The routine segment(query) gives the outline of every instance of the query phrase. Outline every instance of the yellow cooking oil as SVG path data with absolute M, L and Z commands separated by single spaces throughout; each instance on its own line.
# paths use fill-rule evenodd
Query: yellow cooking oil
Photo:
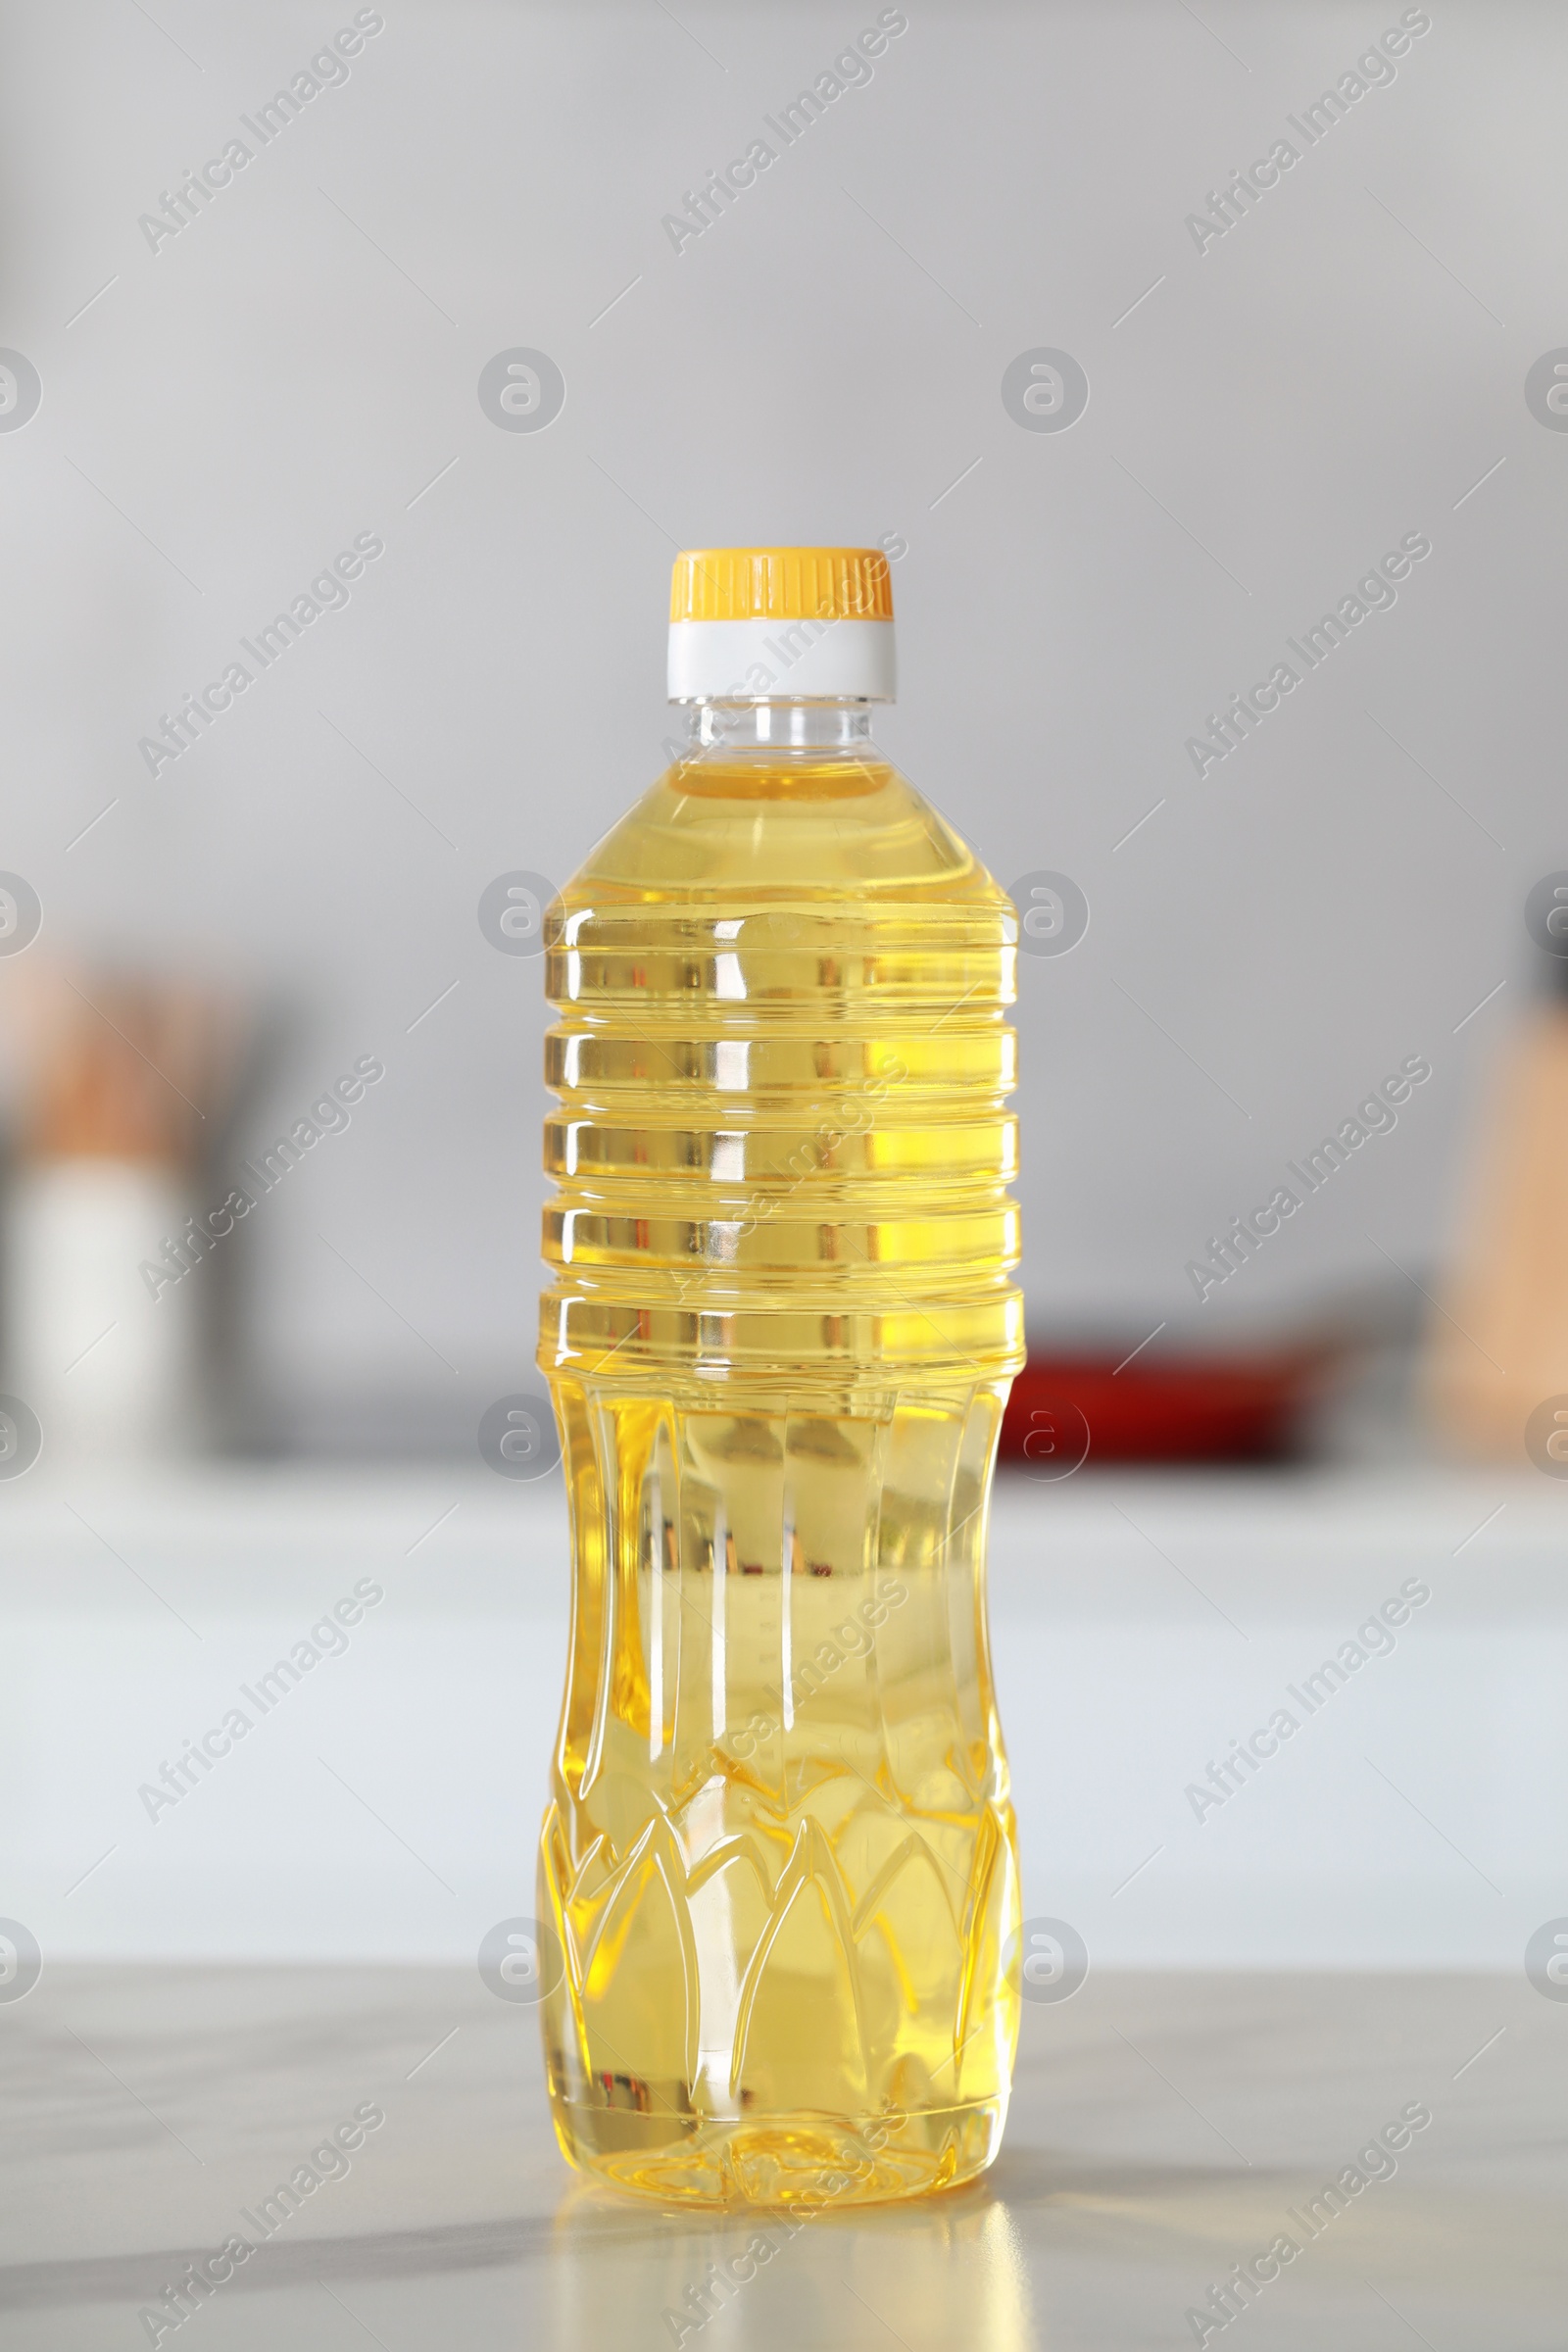
M 676 564 L 669 663 L 691 740 L 560 895 L 548 916 L 550 1175 L 540 1349 L 561 1427 L 574 1557 L 570 1650 L 540 1859 L 539 1914 L 555 1955 L 542 2007 L 552 2112 L 568 2160 L 620 2188 L 701 2205 L 823 2206 L 915 2196 L 976 2176 L 998 2152 L 1018 2024 L 1018 1865 L 1009 1786 L 989 1663 L 984 1570 L 989 1491 L 1003 1403 L 1022 1356 L 1012 1119 L 1014 910 L 969 849 L 872 744 L 871 711 L 892 694 L 891 580 L 879 550 L 697 550 Z

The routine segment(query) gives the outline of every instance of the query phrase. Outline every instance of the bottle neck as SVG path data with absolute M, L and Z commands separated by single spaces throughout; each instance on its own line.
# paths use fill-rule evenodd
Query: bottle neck
M 862 700 L 807 700 L 740 701 L 710 699 L 687 705 L 689 739 L 694 752 L 803 751 L 860 754 L 870 747 L 872 705 Z

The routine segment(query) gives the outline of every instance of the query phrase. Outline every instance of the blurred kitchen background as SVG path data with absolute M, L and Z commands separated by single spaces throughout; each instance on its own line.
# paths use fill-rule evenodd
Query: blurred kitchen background
M 684 543 L 880 542 L 892 556 L 903 682 L 883 742 L 1040 922 L 1019 963 L 1025 1268 L 1032 1345 L 999 1494 L 995 1617 L 1033 1904 L 1124 1961 L 1508 1964 L 1560 1896 L 1568 1289 L 1568 936 L 1561 709 L 1568 354 L 1560 261 L 1568 24 L 1550 6 L 246 6 L 85 0 L 66 14 L 2 6 L 0 391 L 6 760 L 0 810 L 0 1350 L 7 1913 L 58 1951 L 461 1953 L 525 1897 L 565 1635 L 561 1481 L 496 1477 L 476 1442 L 488 1406 L 535 1390 L 542 965 L 480 907 L 502 877 L 561 882 L 664 761 L 667 568 Z M 137 1788 L 362 1575 L 390 1602 L 253 1751 L 151 1819 Z M 1197 1818 L 1184 1790 L 1408 1577 L 1437 1602 L 1244 1800 Z M 764 136 L 783 152 L 694 235 L 707 176 Z M 1017 388 L 1067 354 L 1089 388 L 1067 424 Z M 493 361 L 533 367 L 546 420 L 498 403 Z M 843 84 L 787 145 L 763 126 L 821 77 Z M 1282 662 L 1300 679 L 1272 710 L 1233 710 Z M 1270 1233 L 1255 1218 L 1284 1186 L 1300 1204 Z M 1329 612 L 1344 642 L 1299 651 Z

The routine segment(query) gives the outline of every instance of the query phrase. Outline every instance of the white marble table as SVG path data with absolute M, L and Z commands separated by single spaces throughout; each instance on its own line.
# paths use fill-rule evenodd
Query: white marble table
M 1245 2313 L 1205 2340 L 1280 2352 L 1559 2352 L 1568 2337 L 1567 2004 L 1542 1998 L 1522 1975 L 1097 1974 L 1070 2002 L 1027 2010 L 1017 2095 L 1002 2159 L 985 2183 L 908 2208 L 821 2215 L 797 2233 L 701 2331 L 689 2324 L 683 2340 L 737 2352 L 898 2352 L 1137 2351 L 1197 2341 L 1187 2311 L 1285 2231 L 1302 2248 Z M 759 2217 L 698 2221 L 587 2188 L 559 2160 L 544 2110 L 534 2014 L 494 1999 L 471 1968 L 58 1965 L 0 2014 L 0 2300 L 6 2352 L 110 2352 L 153 2340 L 139 2315 L 190 2261 L 214 2253 L 301 2163 L 359 2109 L 382 2113 L 338 2178 L 323 2180 L 192 2318 L 158 2340 L 217 2352 L 653 2352 L 677 2340 L 665 2314 L 749 2240 Z M 1390 2178 L 1370 2181 L 1310 2238 L 1294 2215 L 1408 2105 L 1431 2110 Z

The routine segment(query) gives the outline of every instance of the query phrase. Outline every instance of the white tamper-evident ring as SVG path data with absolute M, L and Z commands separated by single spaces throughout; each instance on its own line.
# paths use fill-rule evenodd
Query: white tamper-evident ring
M 669 626 L 668 700 L 839 698 L 893 702 L 896 698 L 895 624 L 891 619 L 837 618 L 676 620 Z

